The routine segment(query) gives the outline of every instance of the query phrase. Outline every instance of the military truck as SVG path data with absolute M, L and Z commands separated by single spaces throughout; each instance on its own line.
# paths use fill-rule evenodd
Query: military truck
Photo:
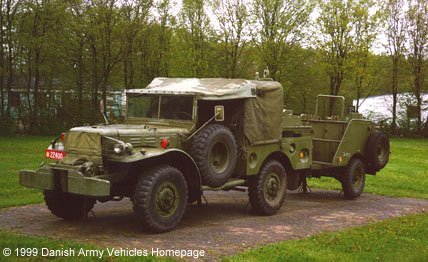
M 19 174 L 19 183 L 26 187 L 42 189 L 47 206 L 54 215 L 66 220 L 84 218 L 97 202 L 120 200 L 126 196 L 131 199 L 135 213 L 145 230 L 157 233 L 170 231 L 179 223 L 189 203 L 200 203 L 205 190 L 220 190 L 243 189 L 248 192 L 252 212 L 261 215 L 271 215 L 277 212 L 283 203 L 287 189 L 294 190 L 306 185 L 306 177 L 332 176 L 342 184 L 344 197 L 349 200 L 358 197 L 364 188 L 366 174 L 374 174 L 385 166 L 389 158 L 389 141 L 386 135 L 376 130 L 372 122 L 353 112 L 345 113 L 344 97 L 318 95 L 317 108 L 315 115 L 295 115 L 283 106 L 283 88 L 280 83 L 272 81 L 233 79 L 206 79 L 156 78 L 144 89 L 126 90 L 126 118 L 124 123 L 111 125 L 107 122 L 103 124 L 73 128 L 52 141 L 46 152 L 46 157 L 57 160 L 42 165 L 36 171 L 22 170 Z

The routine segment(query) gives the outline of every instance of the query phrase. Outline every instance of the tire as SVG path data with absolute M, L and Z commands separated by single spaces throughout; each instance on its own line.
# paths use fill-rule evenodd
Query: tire
M 385 167 L 389 160 L 390 150 L 389 138 L 385 133 L 376 131 L 371 133 L 367 141 L 366 146 L 365 154 L 367 161 L 367 167 L 368 171 L 376 172 Z
M 286 172 L 281 163 L 275 160 L 268 160 L 262 167 L 258 175 L 250 178 L 249 185 L 249 200 L 253 213 L 260 215 L 271 215 L 275 213 L 280 209 L 285 198 L 287 184 L 286 181 Z
M 365 167 L 363 162 L 359 159 L 351 159 L 346 168 L 344 175 L 341 180 L 342 184 L 342 189 L 344 193 L 344 198 L 350 200 L 360 196 L 363 191 L 365 184 Z
M 199 168 L 203 184 L 213 187 L 219 187 L 228 181 L 229 178 L 231 177 L 235 167 L 237 155 L 236 141 L 231 131 L 225 126 L 217 124 L 208 125 L 196 134 L 193 139 L 190 148 L 190 153 Z
M 78 220 L 84 218 L 91 211 L 97 201 L 83 196 L 66 193 L 54 191 L 46 190 L 44 193 L 44 199 L 47 206 L 51 213 L 60 218 L 67 220 Z
M 136 215 L 144 228 L 153 233 L 161 233 L 169 231 L 176 227 L 182 218 L 186 208 L 188 191 L 186 183 L 182 174 L 177 168 L 167 165 L 161 165 L 150 170 L 139 177 L 139 181 L 135 189 L 133 200 L 133 208 Z

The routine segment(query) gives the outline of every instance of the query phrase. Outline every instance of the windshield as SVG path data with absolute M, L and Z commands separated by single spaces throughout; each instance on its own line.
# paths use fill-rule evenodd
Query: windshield
M 128 117 L 148 118 L 155 119 L 165 119 L 188 120 L 192 120 L 193 104 L 193 97 L 187 96 L 174 96 L 138 95 L 139 96 L 132 95 L 128 95 L 127 100 L 128 105 L 127 112 Z

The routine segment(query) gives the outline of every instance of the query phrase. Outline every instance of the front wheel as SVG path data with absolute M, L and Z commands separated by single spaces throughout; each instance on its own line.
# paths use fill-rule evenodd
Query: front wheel
M 285 197 L 286 191 L 286 172 L 282 164 L 276 160 L 270 160 L 263 165 L 258 175 L 250 178 L 249 185 L 249 200 L 253 212 L 260 215 L 271 215 L 277 212 L 281 207 Z
M 187 185 L 182 174 L 177 168 L 167 165 L 161 165 L 150 170 L 139 177 L 139 181 L 135 189 L 133 200 L 134 211 L 144 228 L 155 233 L 160 233 L 170 231 L 179 223 L 183 216 L 186 208 L 187 198 Z
M 343 189 L 345 199 L 353 199 L 361 195 L 363 191 L 365 184 L 365 166 L 363 162 L 359 159 L 352 159 L 348 164 L 346 168 L 344 176 L 341 180 L 342 184 L 342 191 Z
M 93 207 L 96 202 L 96 200 L 88 198 L 83 196 L 66 193 L 60 192 L 55 191 L 45 190 L 44 195 L 45 202 L 49 210 L 55 215 L 65 220 L 78 220 L 84 218 L 91 211 Z

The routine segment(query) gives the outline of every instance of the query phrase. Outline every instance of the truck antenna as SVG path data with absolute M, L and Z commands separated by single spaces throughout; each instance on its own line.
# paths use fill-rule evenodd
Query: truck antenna
M 110 125 L 109 124 L 106 114 L 104 112 L 105 107 L 104 106 L 104 101 L 102 100 L 100 100 L 100 106 L 99 104 L 100 108 L 100 111 L 103 116 L 103 117 L 105 121 L 106 125 Z

